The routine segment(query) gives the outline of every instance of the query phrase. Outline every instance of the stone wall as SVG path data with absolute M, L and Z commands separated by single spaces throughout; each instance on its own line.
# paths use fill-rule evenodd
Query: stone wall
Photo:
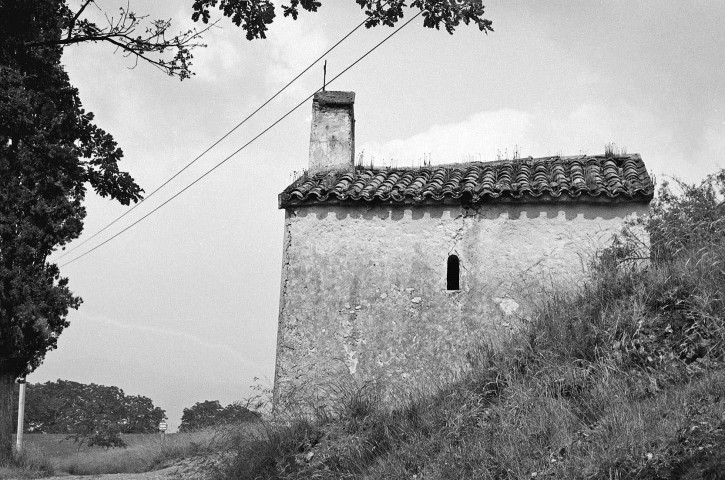
M 303 399 L 317 406 L 324 405 L 333 390 L 349 380 L 380 380 L 394 389 L 418 388 L 437 384 L 439 379 L 465 366 L 467 353 L 483 342 L 494 342 L 523 316 L 542 289 L 574 285 L 583 279 L 591 254 L 621 229 L 624 219 L 645 214 L 649 206 L 635 203 L 591 204 L 561 203 L 484 205 L 472 210 L 456 205 L 398 206 L 355 206 L 321 205 L 286 210 L 286 216 L 274 399 L 278 407 Z M 446 290 L 447 259 L 453 253 L 460 258 L 460 291 Z

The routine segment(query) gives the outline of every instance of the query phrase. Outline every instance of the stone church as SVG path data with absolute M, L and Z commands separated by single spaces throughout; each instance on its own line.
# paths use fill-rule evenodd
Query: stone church
M 534 158 L 405 168 L 365 168 L 354 165 L 354 93 L 326 91 L 314 96 L 308 171 L 279 194 L 279 208 L 285 210 L 284 242 L 274 395 L 277 405 L 299 398 L 322 405 L 334 387 L 343 381 L 377 381 L 396 389 L 422 388 L 437 383 L 440 375 L 465 367 L 467 354 L 483 342 L 493 342 L 520 319 L 544 289 L 581 282 L 594 251 L 608 244 L 626 220 L 646 215 L 655 189 L 639 154 Z

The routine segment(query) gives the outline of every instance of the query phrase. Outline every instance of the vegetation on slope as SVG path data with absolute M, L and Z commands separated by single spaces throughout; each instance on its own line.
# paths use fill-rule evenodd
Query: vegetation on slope
M 696 185 L 662 185 L 649 219 L 640 221 L 651 235 L 651 247 L 640 243 L 636 236 L 625 231 L 608 250 L 599 253 L 592 267 L 590 280 L 579 292 L 553 292 L 502 349 L 482 347 L 469 373 L 432 397 L 411 399 L 404 406 L 387 409 L 374 385 L 348 389 L 335 418 L 302 419 L 282 425 L 270 423 L 253 438 L 242 434 L 235 440 L 233 450 L 211 472 L 217 478 L 331 479 L 350 478 L 382 479 L 395 478 L 435 479 L 612 478 L 661 479 L 686 478 L 725 479 L 725 371 L 723 364 L 725 335 L 725 169 Z

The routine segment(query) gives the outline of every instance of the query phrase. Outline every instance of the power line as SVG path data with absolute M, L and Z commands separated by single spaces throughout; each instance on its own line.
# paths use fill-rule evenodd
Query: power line
M 234 152 L 219 162 L 181 190 L 152 210 L 108 239 L 82 254 L 61 265 L 61 268 L 66 266 L 80 259 L 113 240 L 139 223 L 172 201 L 218 168 L 255 141 L 303 105 L 317 93 L 320 89 L 319 89 L 308 96 L 270 125 Z M 334 77 L 327 84 L 331 83 L 348 71 L 392 37 L 418 17 L 423 12 L 421 11 L 391 33 Z
M 59 260 L 76 250 L 100 234 L 119 221 L 135 209 L 176 178 L 240 127 L 271 102 L 328 54 L 364 25 L 368 19 L 366 18 L 348 33 L 336 42 L 335 44 L 322 54 L 278 91 L 235 126 L 205 150 L 150 193 L 143 199 L 139 202 L 133 205 L 122 214 L 89 237 L 65 252 L 56 259 Z

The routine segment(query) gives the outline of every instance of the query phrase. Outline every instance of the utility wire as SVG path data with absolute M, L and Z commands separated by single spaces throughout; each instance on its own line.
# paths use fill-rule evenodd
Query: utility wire
M 274 127 L 304 104 L 322 89 L 318 89 L 307 97 L 270 125 L 234 152 L 219 162 L 181 190 L 142 217 L 101 243 L 91 249 L 59 266 L 62 268 L 80 259 L 113 240 L 139 223 L 154 213 L 179 196 L 229 160 Z M 388 40 L 418 17 L 423 11 L 419 12 L 361 56 L 329 81 L 328 84 L 333 82 L 365 58 Z
M 205 150 L 150 193 L 143 199 L 132 206 L 122 214 L 89 237 L 73 247 L 66 251 L 55 260 L 59 260 L 76 250 L 100 234 L 119 221 L 135 209 L 176 178 L 195 163 L 203 156 L 219 144 L 277 97 L 322 59 L 364 25 L 368 19 L 366 18 L 348 33 L 322 54 L 283 87 L 240 122 Z

